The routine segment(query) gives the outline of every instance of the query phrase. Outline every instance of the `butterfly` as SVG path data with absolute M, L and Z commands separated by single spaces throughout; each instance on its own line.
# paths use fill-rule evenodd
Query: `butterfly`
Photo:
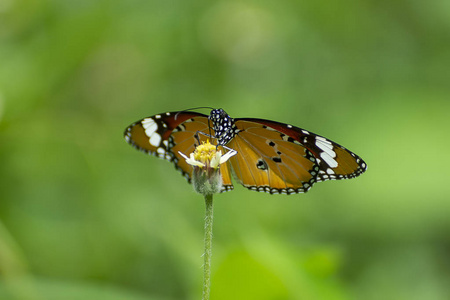
M 308 192 L 316 182 L 354 178 L 365 172 L 368 167 L 362 158 L 340 145 L 324 137 L 294 126 L 269 120 L 252 118 L 232 118 L 222 109 L 212 109 L 209 116 L 204 114 L 188 111 L 168 112 L 151 116 L 137 121 L 126 128 L 124 134 L 126 141 L 138 150 L 172 162 L 187 180 L 191 183 L 192 173 L 192 168 L 178 152 L 188 155 L 194 151 L 195 147 L 208 138 L 215 138 L 219 146 L 237 151 L 236 155 L 220 166 L 223 182 L 222 192 L 233 190 L 232 177 L 245 187 L 251 190 L 273 194 L 292 194 Z

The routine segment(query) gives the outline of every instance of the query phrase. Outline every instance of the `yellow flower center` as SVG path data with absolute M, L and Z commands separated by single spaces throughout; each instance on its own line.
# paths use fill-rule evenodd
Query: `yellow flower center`
M 197 147 L 196 148 L 194 152 L 194 159 L 201 162 L 205 164 L 209 163 L 215 157 L 217 152 L 216 150 L 216 146 L 212 145 L 208 139 L 206 142 L 202 142 L 202 144 Z

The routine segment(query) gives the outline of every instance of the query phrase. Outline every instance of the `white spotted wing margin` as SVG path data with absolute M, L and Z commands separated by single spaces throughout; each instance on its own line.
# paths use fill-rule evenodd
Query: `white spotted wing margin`
M 362 158 L 339 144 L 324 137 L 301 128 L 286 124 L 262 119 L 248 118 L 238 118 L 234 121 L 245 121 L 258 123 L 268 130 L 279 132 L 281 139 L 304 147 L 310 151 L 314 157 L 316 163 L 319 167 L 319 171 L 315 180 L 318 182 L 329 180 L 337 180 L 354 178 L 364 173 L 367 169 L 367 165 Z
M 177 152 L 179 151 L 187 155 L 193 152 L 198 141 L 195 136 L 199 132 L 210 132 L 210 122 L 207 115 L 194 112 L 168 112 L 144 118 L 132 124 L 125 129 L 124 136 L 125 140 L 132 146 L 138 150 L 147 154 L 172 162 L 177 170 L 183 175 L 190 184 L 191 181 L 192 166 L 187 164 L 184 158 Z M 233 190 L 231 183 L 224 185 L 222 192 Z

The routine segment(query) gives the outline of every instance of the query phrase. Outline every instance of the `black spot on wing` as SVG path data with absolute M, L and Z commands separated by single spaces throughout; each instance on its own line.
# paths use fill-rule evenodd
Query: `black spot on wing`
M 272 157 L 272 160 L 277 163 L 281 163 L 282 161 L 281 157 Z

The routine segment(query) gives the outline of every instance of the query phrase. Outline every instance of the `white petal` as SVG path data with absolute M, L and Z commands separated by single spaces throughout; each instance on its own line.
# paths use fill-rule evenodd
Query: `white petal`
M 217 168 L 219 165 L 221 161 L 221 157 L 222 155 L 221 151 L 217 151 L 215 156 L 211 159 L 210 166 L 213 168 Z
M 220 164 L 221 164 L 225 163 L 228 159 L 237 154 L 237 151 L 232 149 L 229 151 L 224 155 L 220 158 Z
M 203 167 L 206 165 L 201 162 L 196 160 L 195 161 L 194 155 L 193 153 L 190 154 L 190 158 L 186 159 L 186 162 L 189 164 L 193 166 Z
M 189 158 L 185 155 L 179 151 L 177 152 L 185 159 L 187 163 L 193 166 L 203 167 L 206 165 L 200 162 L 195 160 L 194 155 L 195 154 L 191 153 Z
M 179 151 L 178 152 L 185 160 L 189 159 L 186 155 Z

